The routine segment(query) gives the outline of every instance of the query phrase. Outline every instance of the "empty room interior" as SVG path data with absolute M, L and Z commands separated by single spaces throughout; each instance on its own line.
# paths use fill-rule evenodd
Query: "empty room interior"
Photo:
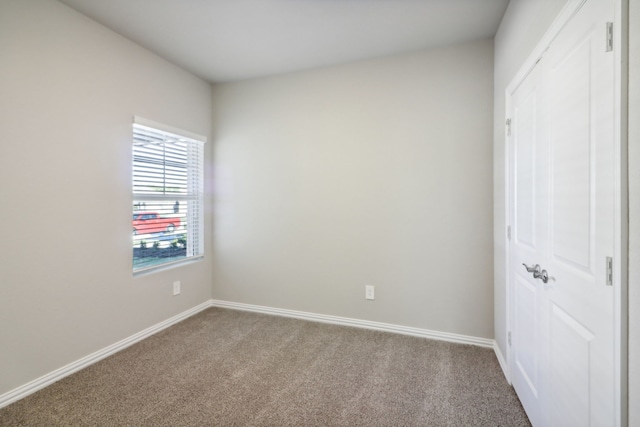
M 640 426 L 640 0 L 0 0 L 0 218 L 4 227 L 0 255 L 0 425 L 427 425 Z

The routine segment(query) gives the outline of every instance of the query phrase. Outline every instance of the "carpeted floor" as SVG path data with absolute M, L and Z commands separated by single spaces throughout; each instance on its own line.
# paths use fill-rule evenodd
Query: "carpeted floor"
M 216 308 L 211 308 L 11 405 L 0 410 L 0 425 L 5 426 L 495 426 L 530 426 L 527 418 L 513 390 L 506 382 L 492 350 L 475 346 L 454 344 L 400 335 Z

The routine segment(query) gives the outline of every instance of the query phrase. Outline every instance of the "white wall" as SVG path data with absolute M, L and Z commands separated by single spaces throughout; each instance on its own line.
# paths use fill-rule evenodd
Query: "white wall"
M 493 338 L 492 171 L 491 147 L 492 97 L 492 41 L 488 40 L 440 49 L 274 77 L 214 86 L 215 182 L 215 222 L 214 298 L 225 300 L 369 320 L 488 338 Z M 364 300 L 364 285 L 376 286 L 376 301 Z
M 630 219 L 629 236 L 629 403 L 629 426 L 640 426 L 640 367 L 640 0 L 630 0 L 629 4 L 630 40 L 629 52 L 630 56 L 629 101 L 629 212 Z
M 542 1 L 520 0 L 511 0 L 495 37 L 494 90 L 494 150 L 493 154 L 494 174 L 494 205 L 494 295 L 495 339 L 502 354 L 506 359 L 507 353 L 506 341 L 507 329 L 506 300 L 506 255 L 505 238 L 506 234 L 505 195 L 505 91 L 508 85 L 549 27 L 564 5 L 567 0 L 546 0 Z
M 131 225 L 131 116 L 136 115 L 209 136 L 211 123 L 211 86 L 55 1 L 45 0 L 0 0 L 0 190 L 2 235 L 0 246 L 0 395 L 211 298 L 211 237 L 205 242 L 209 255 L 205 261 L 161 273 L 134 278 L 132 274 Z M 173 298 L 171 290 L 172 280 L 182 280 L 182 295 Z M 208 169 L 212 149 L 208 143 Z M 212 213 L 207 209 L 208 222 Z

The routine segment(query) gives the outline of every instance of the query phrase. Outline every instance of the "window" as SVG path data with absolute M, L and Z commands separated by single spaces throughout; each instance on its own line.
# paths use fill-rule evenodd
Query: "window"
M 135 116 L 133 127 L 132 167 L 133 183 L 133 215 L 132 219 L 133 243 L 133 272 L 146 271 L 170 264 L 202 257 L 204 252 L 203 243 L 203 150 L 206 138 L 175 129 L 140 118 Z

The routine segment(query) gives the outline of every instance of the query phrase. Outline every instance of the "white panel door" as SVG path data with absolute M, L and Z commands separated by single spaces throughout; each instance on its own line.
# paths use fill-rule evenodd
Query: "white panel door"
M 541 323 L 545 322 L 546 302 L 542 287 L 525 266 L 534 267 L 538 263 L 542 263 L 541 256 L 547 246 L 547 223 L 543 220 L 548 210 L 548 189 L 546 184 L 548 149 L 548 141 L 545 110 L 545 90 L 541 76 L 541 67 L 537 66 L 528 77 L 518 88 L 511 99 L 512 105 L 510 177 L 512 200 L 511 208 L 512 228 L 511 259 L 511 291 L 513 296 L 512 313 L 512 382 L 533 425 L 543 425 L 540 400 L 544 395 L 546 386 L 542 372 L 543 367 L 539 350 L 547 338 L 542 335 L 546 329 L 541 327 Z
M 605 31 L 607 22 L 613 22 L 613 2 L 605 0 L 589 0 L 561 33 L 547 53 L 550 112 L 549 119 L 550 154 L 549 163 L 549 189 L 550 193 L 548 218 L 549 244 L 544 266 L 555 279 L 548 283 L 550 345 L 548 349 L 550 426 L 608 426 L 614 423 L 615 370 L 614 366 L 614 288 L 607 285 L 607 257 L 613 257 L 614 244 L 614 53 L 606 51 Z
M 512 324 L 512 375 L 514 386 L 534 426 L 609 426 L 615 423 L 614 307 L 613 288 L 608 286 L 606 262 L 614 250 L 614 54 L 605 50 L 605 23 L 613 21 L 613 2 L 606 0 L 588 0 L 556 38 L 537 66 L 512 96 L 511 177 L 511 218 L 513 234 L 510 250 L 510 273 Z M 548 281 L 525 270 L 523 263 L 532 266 L 537 264 L 548 274 Z

